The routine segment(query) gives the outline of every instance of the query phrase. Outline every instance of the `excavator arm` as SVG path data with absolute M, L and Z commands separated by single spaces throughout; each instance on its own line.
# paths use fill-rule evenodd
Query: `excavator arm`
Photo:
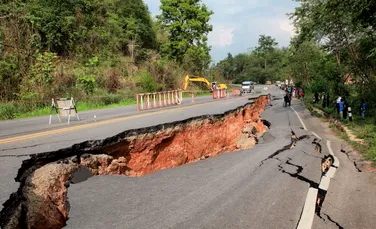
M 211 84 L 206 78 L 200 77 L 191 77 L 188 75 L 186 75 L 185 78 L 183 90 L 186 90 L 190 81 L 193 82 L 201 82 L 205 83 L 208 89 L 211 90 Z
M 208 89 L 212 91 L 214 86 L 215 85 L 217 89 L 227 89 L 227 85 L 225 84 L 217 84 L 216 82 L 212 83 L 209 82 L 206 78 L 202 77 L 191 77 L 188 75 L 186 75 L 185 78 L 183 90 L 186 90 L 190 81 L 193 82 L 201 82 L 205 83 Z

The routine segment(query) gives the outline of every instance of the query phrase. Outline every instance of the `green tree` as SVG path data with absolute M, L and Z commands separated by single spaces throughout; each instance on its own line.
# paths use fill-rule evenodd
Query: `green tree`
M 168 58 L 176 61 L 179 63 L 187 62 L 187 66 L 195 67 L 191 71 L 197 72 L 208 66 L 210 62 L 210 48 L 207 43 L 207 34 L 212 31 L 212 27 L 209 23 L 210 17 L 213 13 L 205 5 L 201 3 L 201 0 L 161 0 L 161 4 L 160 8 L 162 12 L 158 17 L 159 20 L 162 26 L 164 26 L 168 34 L 169 41 L 162 45 L 162 51 Z
M 275 48 L 278 44 L 275 39 L 270 36 L 262 35 L 260 35 L 258 42 L 259 47 L 256 47 L 255 52 L 259 55 L 264 58 L 264 67 L 266 70 L 267 66 L 267 56 L 275 50 Z
M 94 58 L 90 58 L 86 64 L 86 66 L 83 71 L 79 75 L 77 81 L 77 87 L 83 89 L 87 95 L 93 94 L 94 90 L 96 86 L 95 74 L 98 72 L 97 67 L 99 63 L 99 60 L 97 56 L 92 57 Z

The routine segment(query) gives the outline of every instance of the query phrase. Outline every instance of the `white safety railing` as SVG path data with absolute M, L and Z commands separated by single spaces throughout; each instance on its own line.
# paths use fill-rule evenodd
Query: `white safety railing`
M 172 91 L 168 91 L 158 92 L 139 94 L 136 95 L 137 103 L 137 107 L 139 111 L 153 109 L 169 106 L 174 105 L 179 105 L 183 102 L 182 91 L 180 90 L 174 90 Z

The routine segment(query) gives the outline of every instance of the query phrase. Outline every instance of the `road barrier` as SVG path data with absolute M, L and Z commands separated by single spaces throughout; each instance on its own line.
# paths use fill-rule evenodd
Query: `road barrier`
M 49 124 L 51 124 L 52 120 L 52 115 L 53 111 L 55 111 L 59 121 L 61 122 L 60 116 L 67 117 L 68 117 L 68 125 L 70 122 L 71 116 L 76 116 L 78 121 L 80 121 L 77 109 L 75 102 L 73 98 L 68 99 L 66 98 L 62 98 L 58 99 L 52 99 L 52 102 L 50 110 Z
M 238 89 L 232 89 L 232 96 L 241 96 L 241 91 Z
M 183 102 L 182 91 L 180 90 L 175 90 L 171 91 L 168 91 L 158 92 L 139 94 L 136 95 L 138 112 L 139 111 L 153 109 L 174 105 L 179 105 Z
M 213 90 L 212 93 L 213 99 L 224 98 L 228 97 L 227 96 L 227 89 L 215 89 L 217 90 Z

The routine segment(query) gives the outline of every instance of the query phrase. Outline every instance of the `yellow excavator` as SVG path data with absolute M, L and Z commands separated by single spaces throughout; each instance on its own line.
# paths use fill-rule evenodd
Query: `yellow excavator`
M 210 82 L 205 78 L 204 77 L 192 76 L 186 75 L 185 77 L 183 89 L 184 91 L 187 89 L 189 82 L 201 82 L 205 83 L 208 89 L 212 91 L 218 89 L 227 89 L 227 85 L 225 84 L 220 84 L 217 82 Z

